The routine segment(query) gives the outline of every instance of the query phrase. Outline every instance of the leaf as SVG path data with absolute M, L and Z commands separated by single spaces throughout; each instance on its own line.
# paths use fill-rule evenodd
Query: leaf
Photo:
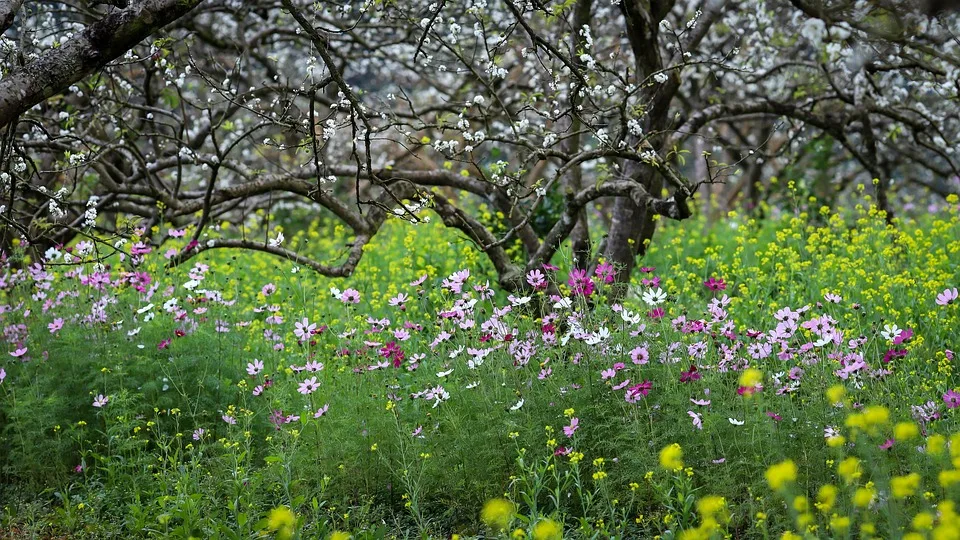
M 178 108 L 180 104 L 180 99 L 177 93 L 169 88 L 165 88 L 161 93 L 161 98 L 168 107 L 172 109 L 174 108 Z

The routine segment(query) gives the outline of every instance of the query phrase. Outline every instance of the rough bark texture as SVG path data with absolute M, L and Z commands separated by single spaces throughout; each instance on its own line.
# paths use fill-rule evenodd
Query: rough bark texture
M 0 81 L 0 127 L 4 127 L 35 105 L 55 95 L 119 57 L 162 27 L 175 21 L 199 5 L 203 0 L 144 0 L 121 10 L 114 10 L 86 28 L 62 47 L 49 50 L 36 59 Z M 2 10 L 18 2 L 6 2 L 0 5 L 0 16 L 7 13 Z
M 22 5 L 23 0 L 0 0 L 0 33 L 4 32 L 12 26 L 16 15 Z

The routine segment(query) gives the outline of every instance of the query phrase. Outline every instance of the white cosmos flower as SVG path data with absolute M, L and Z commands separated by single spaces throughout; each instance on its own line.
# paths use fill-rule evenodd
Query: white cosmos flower
M 569 298 L 563 298 L 554 304 L 553 307 L 555 309 L 569 309 L 572 305 L 572 300 Z
M 620 312 L 620 315 L 623 321 L 629 324 L 638 324 L 641 319 L 641 315 L 638 313 L 636 313 L 625 309 Z
M 593 345 L 599 344 L 610 337 L 610 331 L 605 327 L 600 327 L 597 331 L 590 334 L 585 340 L 586 344 Z
M 731 425 L 740 426 L 744 425 L 745 421 L 738 420 L 733 418 L 727 418 Z
M 443 378 L 451 374 L 451 373 L 455 370 L 451 369 L 450 370 L 439 372 L 435 375 L 440 378 Z
M 888 324 L 884 326 L 884 330 L 880 333 L 886 340 L 891 341 L 897 337 L 903 331 L 895 324 Z
M 510 407 L 510 411 L 516 411 L 520 409 L 524 404 L 525 402 L 523 398 L 521 398 L 516 404 Z
M 658 305 L 662 303 L 666 300 L 667 296 L 665 292 L 659 287 L 656 289 L 651 289 L 644 292 L 642 296 L 643 301 L 652 307 Z
M 269 240 L 269 246 L 272 247 L 279 247 L 283 242 L 285 238 L 284 237 L 283 233 L 278 231 L 277 236 L 276 238 L 272 239 Z
M 513 306 L 516 307 L 528 303 L 532 298 L 528 296 L 518 297 L 511 295 L 508 298 Z

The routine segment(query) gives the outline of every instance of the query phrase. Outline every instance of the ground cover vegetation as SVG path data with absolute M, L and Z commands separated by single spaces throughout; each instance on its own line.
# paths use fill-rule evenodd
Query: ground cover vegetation
M 960 384 L 956 377 L 960 164 L 960 20 L 953 0 L 409 0 L 49 0 L 0 0 L 0 453 L 0 537 L 325 538 L 955 538 L 958 534 Z
M 3 329 L 7 352 L 0 366 L 0 419 L 2 426 L 3 527 L 8 533 L 180 537 L 525 537 L 540 538 L 883 537 L 952 538 L 956 533 L 960 440 L 955 411 L 960 404 L 955 360 L 960 214 L 954 196 L 944 208 L 890 227 L 877 209 L 861 207 L 845 215 L 806 201 L 797 210 L 761 221 L 739 214 L 712 228 L 701 218 L 687 226 L 665 229 L 621 301 L 607 302 L 616 268 L 602 263 L 591 273 L 547 265 L 524 276 L 531 288 L 523 297 L 490 287 L 495 271 L 473 244 L 437 223 L 414 226 L 393 220 L 349 280 L 323 280 L 288 261 L 260 252 L 213 251 L 173 270 L 165 266 L 190 240 L 190 230 L 164 228 L 154 233 L 173 237 L 166 253 L 134 242 L 99 264 L 88 240 L 46 252 L 42 266 L 17 247 L 5 259 Z M 335 250 L 349 232 L 317 222 L 300 230 L 272 229 L 291 250 Z M 235 234 L 229 222 L 208 227 L 210 238 Z

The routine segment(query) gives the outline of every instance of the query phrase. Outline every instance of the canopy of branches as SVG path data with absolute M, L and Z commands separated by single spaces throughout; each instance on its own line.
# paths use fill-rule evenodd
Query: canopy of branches
M 960 16 L 897 0 L 408 0 L 319 0 L 142 0 L 31 2 L 0 0 L 3 76 L 0 80 L 2 240 L 5 250 L 15 238 L 42 249 L 84 235 L 101 239 L 135 234 L 146 242 L 161 243 L 154 226 L 195 226 L 192 246 L 170 261 L 174 265 L 211 248 L 247 248 L 295 259 L 326 275 L 349 275 L 385 219 L 423 220 L 435 216 L 483 248 L 507 287 L 522 287 L 522 273 L 551 260 L 563 242 L 570 240 L 576 265 L 587 266 L 602 256 L 629 271 L 653 233 L 656 215 L 683 220 L 707 191 L 721 196 L 726 206 L 756 207 L 778 195 L 768 178 L 791 175 L 821 197 L 838 201 L 860 183 L 871 186 L 877 204 L 892 216 L 906 196 L 945 195 L 956 188 L 959 159 Z M 354 235 L 353 247 L 342 258 L 310 259 L 267 237 L 255 211 L 292 204 L 343 223 Z M 216 219 L 246 224 L 243 237 L 203 243 L 202 230 Z M 504 216 L 493 223 L 476 212 L 481 201 Z M 507 253 L 517 243 L 523 256 Z

